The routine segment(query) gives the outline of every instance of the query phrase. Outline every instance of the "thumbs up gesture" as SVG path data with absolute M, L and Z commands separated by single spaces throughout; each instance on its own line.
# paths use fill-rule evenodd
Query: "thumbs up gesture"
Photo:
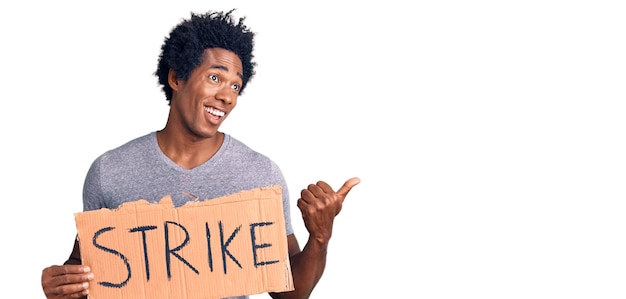
M 309 233 L 309 237 L 315 239 L 320 242 L 325 243 L 329 240 L 332 234 L 333 223 L 336 215 L 341 211 L 344 200 L 353 187 L 360 183 L 360 179 L 357 176 L 349 179 L 335 192 L 330 185 L 323 181 L 319 181 L 315 184 L 311 184 L 305 189 L 301 190 L 301 196 L 296 203 L 301 212 L 305 226 Z

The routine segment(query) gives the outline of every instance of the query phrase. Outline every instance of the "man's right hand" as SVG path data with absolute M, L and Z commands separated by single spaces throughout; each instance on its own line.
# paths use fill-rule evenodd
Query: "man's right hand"
M 41 282 L 44 293 L 48 299 L 54 299 L 81 298 L 87 296 L 89 292 L 89 283 L 93 278 L 94 276 L 89 267 L 84 265 L 56 265 L 45 268 L 42 272 Z

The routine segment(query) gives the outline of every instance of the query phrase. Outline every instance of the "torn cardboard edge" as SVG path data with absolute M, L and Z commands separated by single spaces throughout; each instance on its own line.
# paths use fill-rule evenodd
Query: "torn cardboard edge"
M 157 203 L 150 203 L 144 199 L 125 203 L 114 209 L 104 209 L 75 213 L 76 222 L 83 264 L 90 266 L 95 277 L 90 286 L 90 299 L 143 298 L 169 298 L 206 299 L 258 294 L 268 292 L 281 292 L 294 290 L 290 266 L 282 201 L 282 191 L 280 186 L 270 186 L 240 192 L 220 198 L 191 201 L 180 207 L 174 207 L 170 196 L 165 196 Z

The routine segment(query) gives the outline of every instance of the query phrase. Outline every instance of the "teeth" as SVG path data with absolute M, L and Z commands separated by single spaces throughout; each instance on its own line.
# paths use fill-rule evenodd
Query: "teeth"
M 219 117 L 221 117 L 225 115 L 225 112 L 221 111 L 218 110 L 211 107 L 206 107 L 205 110 L 209 113 Z

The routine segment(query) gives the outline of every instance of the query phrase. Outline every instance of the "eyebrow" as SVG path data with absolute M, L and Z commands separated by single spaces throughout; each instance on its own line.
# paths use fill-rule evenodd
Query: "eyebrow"
M 213 69 L 219 69 L 221 70 L 228 71 L 228 68 L 222 65 L 212 65 L 208 68 Z M 238 72 L 237 75 L 238 76 L 243 80 L 243 74 Z

